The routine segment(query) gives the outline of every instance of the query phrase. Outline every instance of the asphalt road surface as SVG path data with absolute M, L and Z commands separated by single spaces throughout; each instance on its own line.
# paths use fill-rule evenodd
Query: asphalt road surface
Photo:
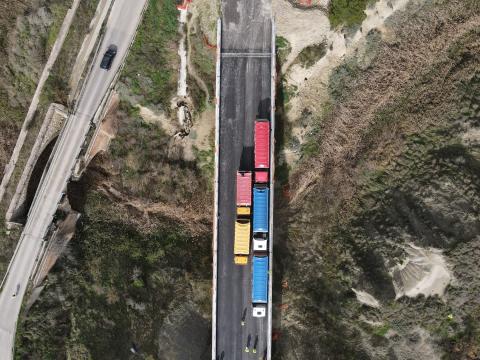
M 49 167 L 37 191 L 35 199 L 32 204 L 26 224 L 10 266 L 9 273 L 0 295 L 0 359 L 11 359 L 17 320 L 28 281 L 35 264 L 44 237 L 51 223 L 77 157 L 83 145 L 90 126 L 90 122 L 107 92 L 125 56 L 136 31 L 146 0 L 116 0 L 113 6 L 108 20 L 100 50 L 90 74 L 87 80 L 76 110 L 69 118 L 59 138 Z M 100 61 L 107 48 L 111 44 L 115 44 L 118 48 L 116 57 L 110 70 L 106 71 L 99 68 Z
M 220 92 L 219 176 L 218 195 L 218 231 L 217 310 L 216 349 L 217 359 L 231 360 L 238 359 L 266 359 L 268 328 L 268 317 L 260 318 L 252 318 L 251 293 L 251 255 L 247 266 L 235 265 L 233 261 L 236 179 L 236 170 L 253 170 L 253 131 L 255 118 L 270 118 L 271 74 L 271 0 L 222 0 L 222 53 Z M 245 325 L 241 326 L 241 320 L 246 309 Z M 256 354 L 252 353 L 256 342 Z M 247 345 L 249 352 L 245 351 Z

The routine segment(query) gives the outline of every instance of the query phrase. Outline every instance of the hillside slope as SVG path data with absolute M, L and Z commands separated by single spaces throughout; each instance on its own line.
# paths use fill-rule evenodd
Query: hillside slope
M 289 97 L 278 115 L 287 124 L 278 140 L 285 145 L 279 153 L 297 151 L 300 163 L 285 162 L 281 157 L 277 211 L 275 289 L 277 342 L 276 357 L 284 359 L 414 359 L 477 359 L 480 355 L 480 282 L 476 276 L 480 270 L 477 259 L 480 249 L 480 124 L 479 120 L 480 92 L 480 5 L 474 1 L 410 1 L 404 11 L 395 12 L 381 28 L 369 31 L 364 46 L 348 55 L 328 78 L 326 96 L 321 96 L 325 83 L 312 74 L 307 85 L 290 94 L 287 81 L 283 83 Z M 310 129 L 302 139 L 294 130 L 301 125 Z
M 74 237 L 47 278 L 39 296 L 34 296 L 35 303 L 21 315 L 17 336 L 16 359 L 207 359 L 211 352 L 211 241 L 212 217 L 208 209 L 212 207 L 212 193 L 213 151 L 212 147 L 213 105 L 204 100 L 202 91 L 196 89 L 195 97 L 202 106 L 191 106 L 192 122 L 187 132 L 177 123 L 174 99 L 178 77 L 178 12 L 173 1 L 166 0 L 150 0 L 118 84 L 114 104 L 108 114 L 108 124 L 105 128 L 112 142 L 96 155 L 82 179 L 68 184 L 68 198 L 73 208 L 81 214 Z M 191 18 L 192 66 L 202 65 L 208 75 L 208 86 L 212 87 L 215 51 L 206 44 L 205 26 L 212 27 L 208 15 L 216 19 L 211 2 L 199 0 L 191 11 L 196 16 Z

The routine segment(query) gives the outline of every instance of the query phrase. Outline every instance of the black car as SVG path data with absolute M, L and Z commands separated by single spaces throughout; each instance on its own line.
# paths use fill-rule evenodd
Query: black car
M 100 68 L 107 70 L 109 70 L 117 53 L 117 46 L 113 45 L 110 45 L 104 55 L 100 65 Z
M 20 288 L 20 283 L 18 283 L 16 287 L 16 289 L 12 296 L 12 297 L 16 297 L 18 295 Z

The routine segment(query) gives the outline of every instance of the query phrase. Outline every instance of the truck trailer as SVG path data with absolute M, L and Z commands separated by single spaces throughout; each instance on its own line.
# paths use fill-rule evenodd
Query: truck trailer
M 268 262 L 268 256 L 253 256 L 252 283 L 252 294 L 253 316 L 256 317 L 264 317 L 266 313 L 266 305 L 268 302 L 268 280 L 269 276 L 268 271 L 269 267 Z
M 255 169 L 269 169 L 270 165 L 270 122 L 265 119 L 258 119 L 255 121 L 254 138 L 254 163 Z
M 245 206 L 251 206 L 252 192 L 252 172 L 244 172 L 238 171 L 236 179 L 237 183 L 236 184 L 236 203 L 237 207 L 240 206 L 244 207 Z
M 236 179 L 237 180 L 236 189 L 236 217 L 234 243 L 234 263 L 240 265 L 246 265 L 248 262 L 248 258 L 250 250 L 251 222 L 252 189 L 252 172 L 242 172 L 238 171 Z

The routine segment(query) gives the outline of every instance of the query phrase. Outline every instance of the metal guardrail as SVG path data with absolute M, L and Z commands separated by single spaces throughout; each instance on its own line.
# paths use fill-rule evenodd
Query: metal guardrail
M 212 360 L 216 360 L 216 334 L 217 312 L 217 272 L 218 268 L 217 261 L 217 255 L 218 249 L 217 245 L 218 237 L 217 239 L 218 216 L 218 186 L 219 172 L 218 168 L 219 164 L 219 154 L 220 108 L 220 87 L 221 65 L 221 42 L 222 24 L 221 19 L 217 19 L 217 32 L 216 77 L 215 112 L 215 162 L 214 195 L 214 208 L 213 231 L 213 278 L 212 301 Z
M 269 214 L 270 212 L 269 235 L 269 286 L 268 309 L 267 358 L 269 360 L 271 359 L 272 351 L 272 304 L 273 296 L 272 298 L 273 268 L 273 232 L 274 196 L 275 184 L 274 180 L 275 170 L 275 111 L 276 79 L 276 56 L 275 33 L 275 22 L 272 16 L 271 23 L 272 21 L 271 56 L 271 97 L 270 120 L 271 124 L 270 143 L 271 143 L 270 150 L 270 185 L 271 189 L 270 194 Z

